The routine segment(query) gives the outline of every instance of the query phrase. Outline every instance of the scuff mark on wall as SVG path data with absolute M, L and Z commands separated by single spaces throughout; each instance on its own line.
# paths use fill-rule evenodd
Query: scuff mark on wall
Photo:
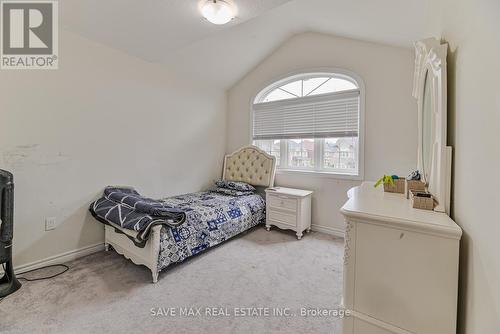
M 39 145 L 37 144 L 28 144 L 26 145 L 17 145 L 13 148 L 5 150 L 2 155 L 4 163 L 6 166 L 11 168 L 20 166 L 24 164 L 29 157 L 33 155 L 36 151 Z
M 3 164 L 8 168 L 17 168 L 26 167 L 32 165 L 41 166 L 58 165 L 63 163 L 69 159 L 69 157 L 61 152 L 54 153 L 41 151 L 39 144 L 26 144 L 24 145 L 17 145 L 11 148 L 0 150 L 3 160 Z
M 41 156 L 39 160 L 35 163 L 40 166 L 59 165 L 69 160 L 69 156 L 62 153 L 63 152 L 59 152 L 55 154 L 49 154 Z
M 33 149 L 39 146 L 39 144 L 29 144 L 27 145 L 17 145 L 16 148 L 21 149 Z

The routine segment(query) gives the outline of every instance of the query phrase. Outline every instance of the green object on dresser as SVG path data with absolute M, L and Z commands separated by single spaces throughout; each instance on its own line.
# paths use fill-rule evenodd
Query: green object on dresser
M 385 175 L 379 179 L 374 185 L 375 188 L 382 184 L 389 184 L 393 186 L 395 186 L 394 177 L 392 176 Z

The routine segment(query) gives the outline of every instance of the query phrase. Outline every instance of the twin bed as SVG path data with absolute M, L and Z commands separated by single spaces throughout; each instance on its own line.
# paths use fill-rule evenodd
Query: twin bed
M 181 262 L 190 257 L 219 244 L 265 221 L 265 202 L 260 193 L 262 188 L 273 187 L 276 164 L 276 158 L 254 146 L 244 147 L 233 153 L 225 156 L 223 171 L 223 180 L 228 181 L 244 182 L 256 187 L 258 191 L 238 196 L 207 191 L 165 198 L 160 201 L 170 207 L 180 209 L 187 215 L 184 223 L 175 227 L 163 225 L 156 225 L 152 227 L 149 237 L 144 245 L 138 246 L 133 240 L 138 234 L 133 230 L 125 229 L 107 220 L 105 227 L 105 247 L 108 251 L 111 246 L 118 252 L 136 264 L 146 266 L 151 270 L 153 283 L 156 283 L 160 271 L 172 264 Z

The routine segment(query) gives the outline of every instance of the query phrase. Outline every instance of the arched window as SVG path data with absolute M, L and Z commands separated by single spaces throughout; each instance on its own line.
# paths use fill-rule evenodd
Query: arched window
M 253 127 L 253 144 L 277 157 L 279 169 L 324 172 L 354 176 L 361 176 L 361 163 L 360 154 L 363 150 L 360 146 L 361 124 L 361 108 L 362 84 L 351 76 L 335 73 L 305 73 L 285 78 L 270 85 L 257 94 L 252 107 Z

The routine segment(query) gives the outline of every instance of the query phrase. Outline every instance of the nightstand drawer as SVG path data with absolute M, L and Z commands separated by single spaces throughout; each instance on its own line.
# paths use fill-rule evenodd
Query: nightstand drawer
M 286 196 L 273 195 L 269 194 L 268 197 L 268 204 L 270 208 L 278 208 L 295 211 L 297 210 L 297 200 L 294 198 L 284 197 Z
M 311 227 L 311 205 L 312 191 L 282 187 L 266 188 L 266 228 L 269 232 L 273 225 L 282 229 L 290 229 L 296 232 L 297 239 L 301 239 L 304 231 L 309 232 Z
M 280 211 L 276 211 L 272 209 L 269 209 L 268 214 L 268 219 L 276 221 L 281 222 L 285 224 L 291 225 L 295 227 L 297 222 L 297 218 L 295 214 L 291 214 Z

